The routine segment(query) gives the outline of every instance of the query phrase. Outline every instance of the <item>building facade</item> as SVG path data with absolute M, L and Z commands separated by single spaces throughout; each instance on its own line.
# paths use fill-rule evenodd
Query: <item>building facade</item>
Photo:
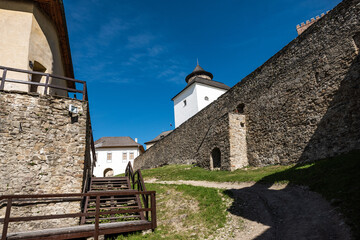
M 52 74 L 74 78 L 70 49 L 67 30 L 64 10 L 62 1 L 47 1 L 43 0 L 25 1 L 2 0 L 0 3 L 0 34 L 2 37 L 0 39 L 0 66 L 8 67 L 25 70 L 34 71 L 46 74 Z M 9 72 L 6 79 L 28 81 L 32 82 L 45 83 L 47 77 L 37 74 L 31 74 L 16 72 Z M 44 87 L 40 86 L 11 83 L 7 83 L 4 90 L 14 90 L 26 92 L 43 93 Z M 58 86 L 69 87 L 74 87 L 74 84 L 51 76 L 49 80 L 51 84 Z M 60 89 L 50 88 L 50 95 L 66 96 L 67 92 Z
M 126 167 L 129 161 L 130 161 L 133 166 L 134 163 L 134 159 L 144 152 L 144 150 L 141 144 L 137 143 L 137 139 L 135 137 L 135 141 L 129 137 L 103 137 L 95 142 L 97 161 L 93 174 L 96 177 L 109 177 L 117 175 L 125 172 Z
M 185 80 L 187 82 L 187 86 L 179 93 L 175 97 L 171 98 L 174 103 L 174 107 L 175 125 L 176 128 L 200 111 L 227 91 L 227 90 L 231 88 L 221 82 L 213 81 L 213 75 L 209 72 L 206 71 L 197 64 L 197 65 L 193 72 L 188 75 Z

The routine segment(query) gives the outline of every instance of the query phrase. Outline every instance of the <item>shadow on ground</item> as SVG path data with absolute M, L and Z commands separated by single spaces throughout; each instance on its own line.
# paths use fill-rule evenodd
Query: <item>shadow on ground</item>
M 225 193 L 234 199 L 233 205 L 227 210 L 231 213 L 267 226 L 255 239 L 351 239 L 349 229 L 344 222 L 344 218 L 353 231 L 354 236 L 359 238 L 360 208 L 359 204 L 360 200 L 360 151 L 356 150 L 348 154 L 329 159 L 318 161 L 310 165 L 297 165 L 289 169 L 263 178 L 253 186 L 248 188 L 227 190 Z M 272 185 L 279 182 L 289 182 L 288 186 L 282 189 L 278 189 Z M 344 216 L 340 217 L 341 212 Z M 328 201 L 323 198 L 324 196 Z

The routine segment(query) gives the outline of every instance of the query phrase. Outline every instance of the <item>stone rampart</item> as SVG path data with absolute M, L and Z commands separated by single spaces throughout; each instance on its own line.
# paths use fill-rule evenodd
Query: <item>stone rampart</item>
M 134 161 L 135 168 L 149 168 L 169 164 L 182 164 L 197 163 L 202 165 L 209 160 L 211 149 L 207 150 L 208 156 L 199 158 L 199 150 L 209 131 L 221 121 L 222 116 L 228 113 L 235 112 L 238 106 L 243 104 L 243 109 L 246 120 L 246 128 L 247 158 L 250 165 L 258 166 L 270 164 L 286 164 L 303 161 L 311 161 L 332 156 L 360 148 L 360 58 L 359 54 L 360 42 L 360 0 L 345 0 L 326 15 L 320 19 L 261 66 L 229 90 L 214 102 L 195 115 L 157 143 Z
M 0 94 L 0 160 L 1 164 L 0 173 L 0 194 L 36 194 L 59 193 L 82 193 L 85 180 L 86 172 L 90 170 L 91 162 L 89 154 L 90 150 L 89 120 L 87 116 L 88 102 L 63 97 L 41 96 L 18 92 L 2 92 Z M 20 207 L 14 206 L 10 216 L 22 216 L 79 212 L 81 208 L 79 201 L 69 203 L 52 203 Z M 10 224 L 10 232 L 34 228 L 45 228 L 74 225 L 78 224 L 79 219 L 61 219 L 54 221 L 42 221 Z M 71 116 L 68 110 L 70 103 L 78 108 L 79 113 Z M 4 217 L 5 207 L 1 205 L 0 218 Z

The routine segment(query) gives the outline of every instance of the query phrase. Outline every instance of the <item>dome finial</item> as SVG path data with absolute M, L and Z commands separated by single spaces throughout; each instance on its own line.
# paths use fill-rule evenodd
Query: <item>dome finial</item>
M 200 68 L 199 62 L 197 57 L 197 65 L 193 71 L 193 72 L 186 76 L 185 80 L 189 85 L 190 80 L 197 76 L 211 80 L 212 80 L 213 76 L 210 72 L 205 71 L 201 66 Z

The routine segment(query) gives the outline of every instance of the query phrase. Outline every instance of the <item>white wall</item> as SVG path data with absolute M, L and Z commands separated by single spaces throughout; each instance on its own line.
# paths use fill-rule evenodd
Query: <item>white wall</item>
M 189 118 L 194 115 L 198 112 L 198 107 L 196 93 L 196 84 L 192 84 L 192 85 L 175 98 L 173 99 L 174 103 L 175 126 L 176 127 L 177 127 L 187 120 Z M 184 100 L 186 100 L 186 106 L 184 106 Z
M 139 151 L 138 147 L 129 147 L 125 148 L 102 148 L 96 149 L 97 157 L 97 162 L 93 173 L 95 177 L 103 177 L 104 175 L 104 170 L 108 168 L 109 168 L 113 169 L 114 173 L 114 175 L 120 174 L 125 172 L 126 167 L 129 161 L 131 161 L 131 162 L 133 166 L 133 161 L 134 160 L 129 160 L 130 155 L 130 151 L 134 153 L 134 159 L 139 155 Z M 111 162 L 107 162 L 107 153 L 112 153 L 112 158 Z M 124 152 L 128 153 L 127 154 L 127 159 L 125 160 L 124 161 L 122 157 Z
M 220 96 L 228 90 L 226 90 L 217 88 L 199 83 L 194 83 L 187 89 L 175 98 L 174 99 L 175 128 L 179 126 L 209 104 L 214 101 Z M 185 107 L 183 101 L 186 100 L 187 104 Z M 209 100 L 205 100 L 205 97 L 208 97 Z
M 227 90 L 217 88 L 199 83 L 196 83 L 196 88 L 198 107 L 198 111 L 202 110 L 205 107 L 215 100 L 227 91 Z M 205 97 L 208 97 L 208 100 L 205 100 Z

